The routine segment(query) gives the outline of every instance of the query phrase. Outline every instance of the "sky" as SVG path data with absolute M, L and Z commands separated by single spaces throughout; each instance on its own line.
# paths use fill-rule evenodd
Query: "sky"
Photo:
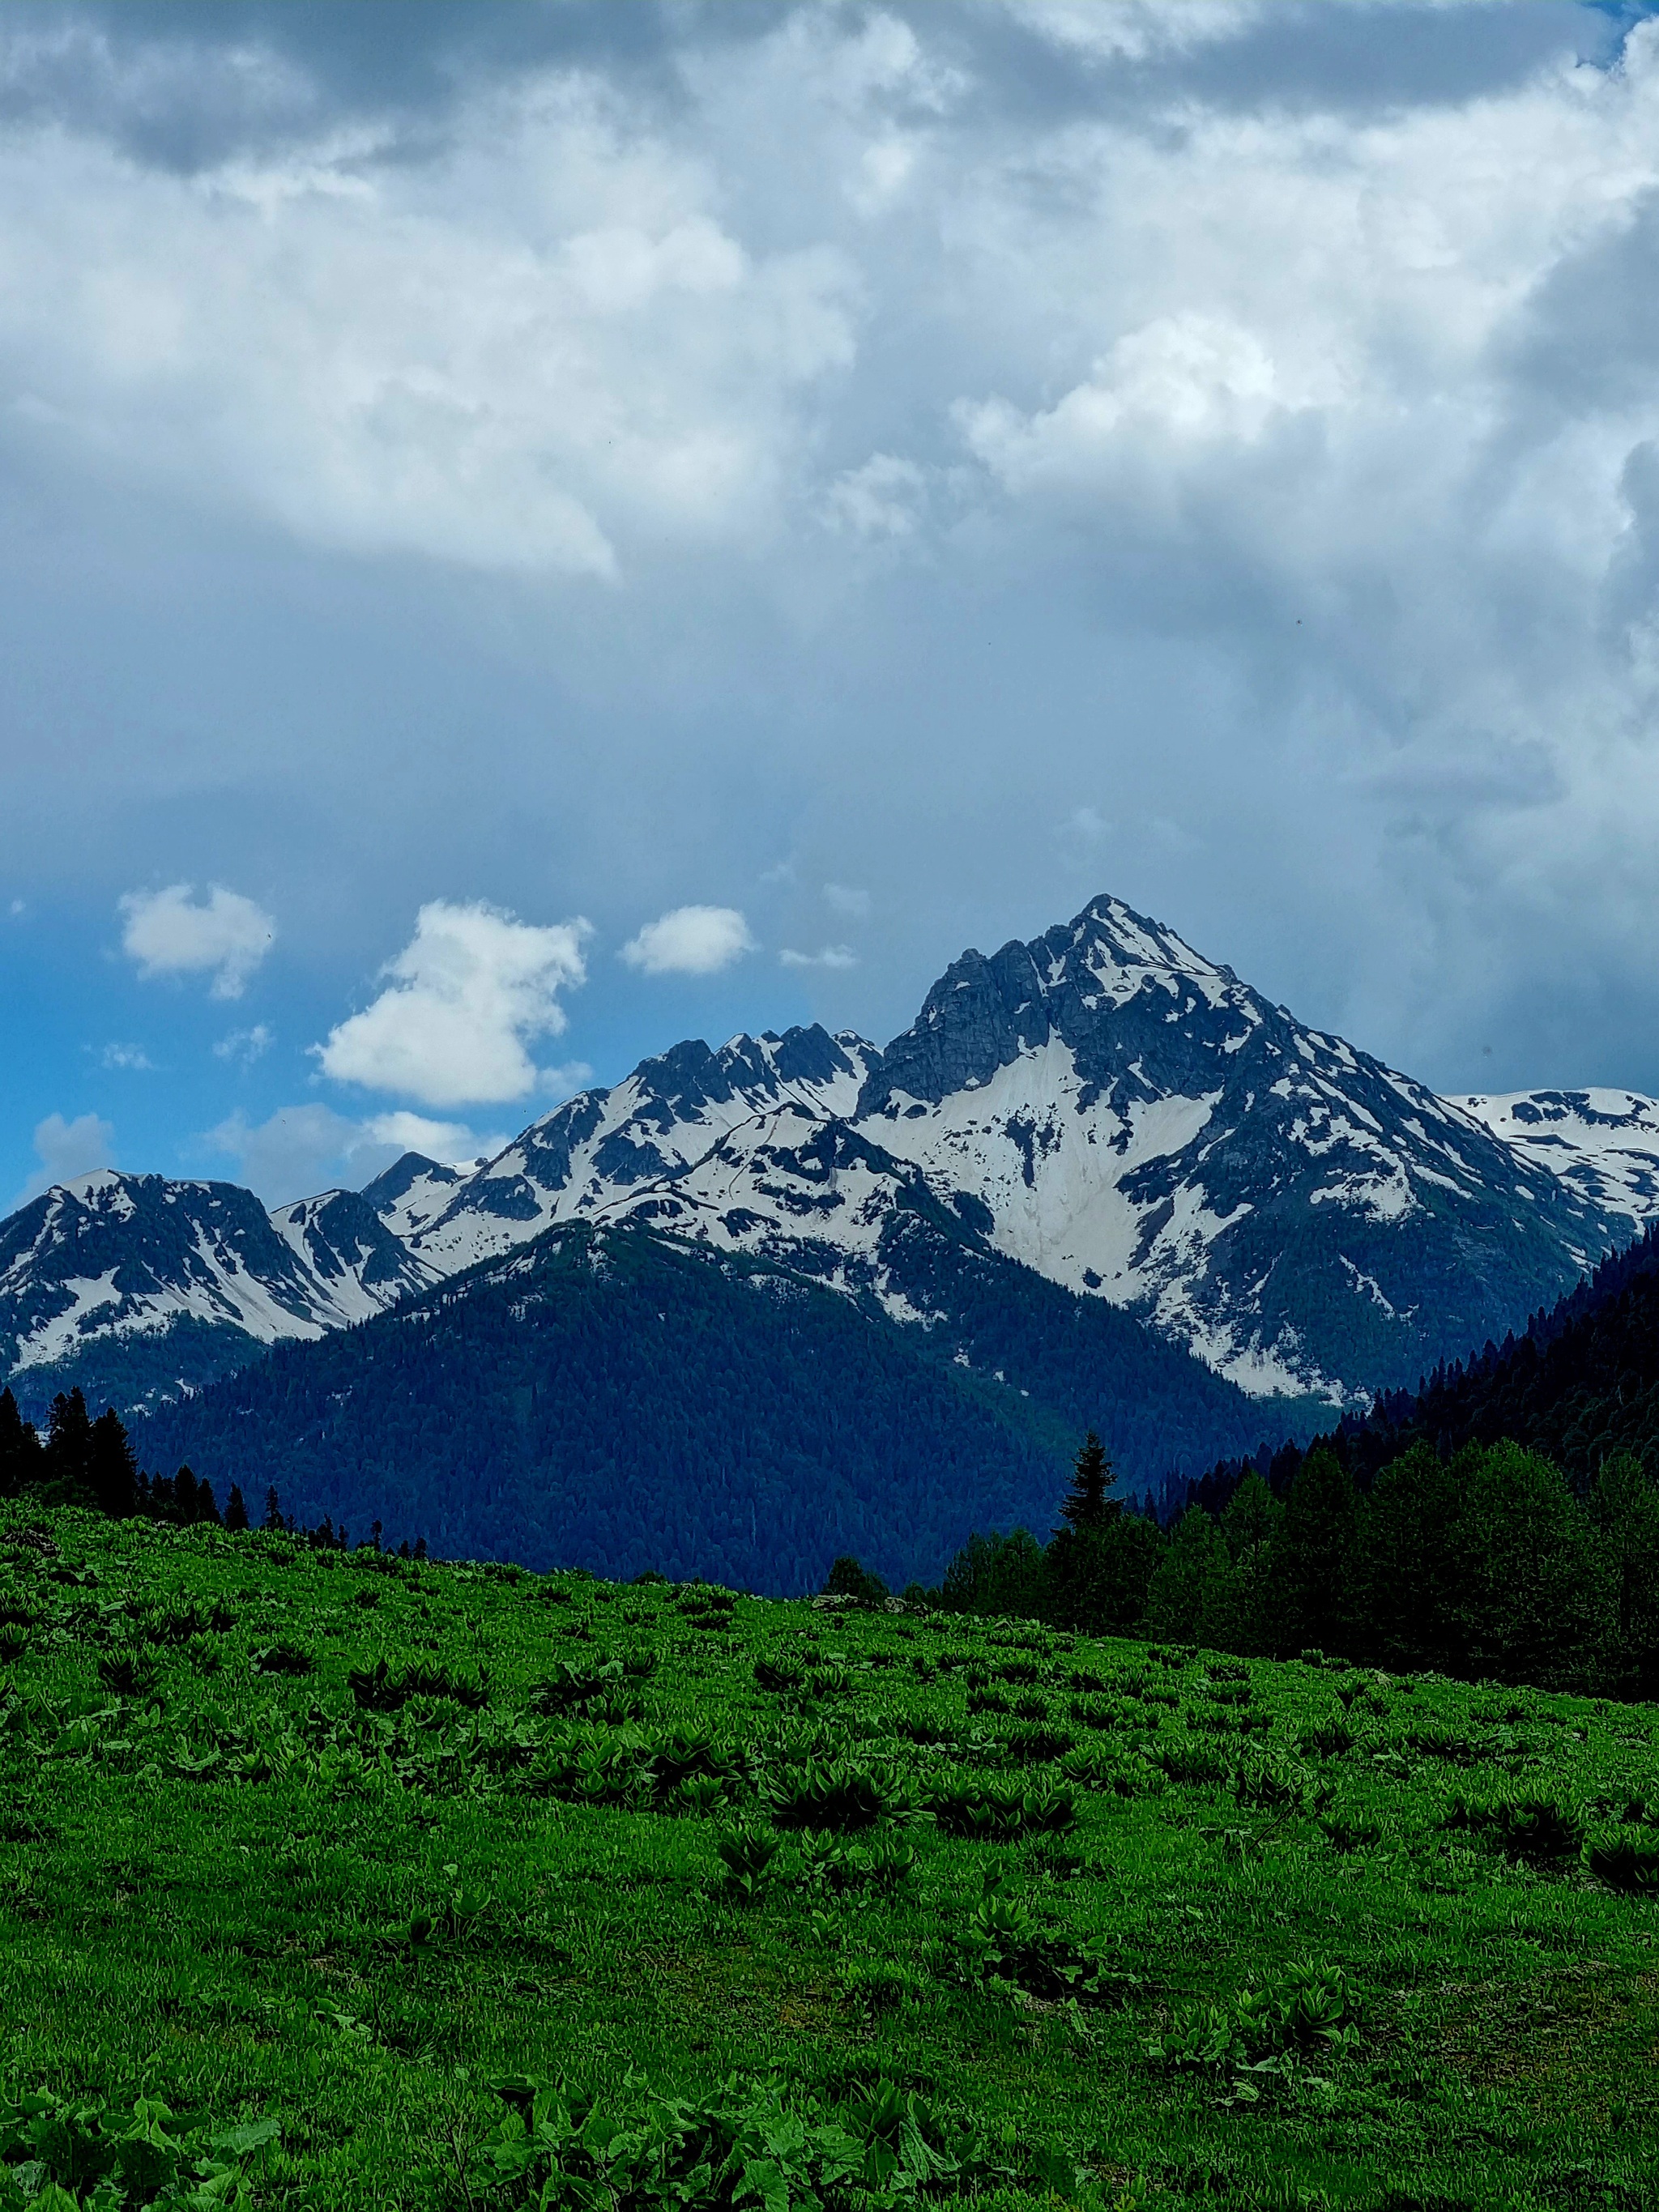
M 784 0 L 9 0 L 0 37 L 0 1206 L 93 1165 L 246 1181 L 270 1203 L 371 1176 L 407 1146 L 462 1160 L 673 1041 L 818 1020 L 885 1042 L 959 951 L 1032 936 L 1110 890 L 1296 1011 L 1447 1091 L 1608 1083 L 1659 1092 L 1659 23 L 1646 9 L 1498 0 L 989 0 L 795 7 Z

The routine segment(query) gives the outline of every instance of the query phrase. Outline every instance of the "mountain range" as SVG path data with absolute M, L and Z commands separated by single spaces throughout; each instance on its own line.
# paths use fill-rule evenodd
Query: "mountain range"
M 885 1047 L 814 1026 L 709 1046 L 689 1040 L 538 1117 L 496 1157 L 464 1168 L 409 1154 L 359 1192 L 337 1190 L 269 1210 L 237 1186 L 101 1170 L 57 1187 L 0 1224 L 0 1368 L 32 1418 L 64 1387 L 153 1418 L 144 1449 L 225 1458 L 234 1419 L 252 1478 L 256 1403 L 280 1373 L 295 1435 L 311 1423 L 301 1504 L 361 1513 L 376 1374 L 397 1371 L 412 1319 L 445 1346 L 454 1403 L 460 1366 L 485 1354 L 510 1407 L 544 1401 L 538 1363 L 580 1389 L 570 1346 L 586 1335 L 622 1372 L 642 1280 L 659 1283 L 659 1312 L 719 1310 L 752 1334 L 775 1297 L 792 1320 L 753 1372 L 699 1331 L 701 1370 L 662 1339 L 653 1358 L 681 1361 L 686 1401 L 645 1391 L 662 1431 L 618 1401 L 609 1461 L 568 1413 L 495 1425 L 532 1442 L 507 1517 L 442 1512 L 441 1490 L 422 1491 L 428 1527 L 493 1545 L 556 1464 L 605 1485 L 605 1467 L 640 1468 L 694 1413 L 698 1381 L 723 1395 L 728 1441 L 687 1447 L 706 1473 L 757 1413 L 745 1391 L 860 1391 L 885 1408 L 867 1468 L 913 1455 L 981 1473 L 973 1514 L 1036 1510 L 1081 1425 L 1099 1426 L 1132 1488 L 1174 1494 L 1202 1467 L 1370 1404 L 1548 1307 L 1659 1212 L 1659 1105 L 1632 1092 L 1592 1090 L 1448 1098 L 1291 1014 L 1165 928 L 1106 896 L 1036 940 L 963 954 L 933 986 L 915 1023 Z M 855 1381 L 871 1359 L 910 1376 L 922 1429 L 903 1411 L 904 1391 Z M 476 1457 L 428 1404 L 431 1465 Z M 523 1353 L 504 1351 L 499 1316 L 521 1310 Z M 520 1263 L 547 1281 L 528 1301 L 510 1290 Z M 844 1449 L 813 1480 L 833 1491 L 850 1464 Z M 404 1488 L 426 1478 L 402 1443 Z
M 277 1340 L 313 1340 L 515 1249 L 560 1221 L 633 1222 L 787 1267 L 848 1295 L 868 1294 L 896 1322 L 949 1321 L 918 1299 L 896 1233 L 924 1193 L 986 1246 L 1059 1285 L 1123 1310 L 1251 1395 L 1346 1402 L 1402 1383 L 1552 1300 L 1659 1211 L 1659 1105 L 1634 1093 L 1595 1090 L 1444 1099 L 1339 1038 L 1310 1028 L 1158 924 L 1104 896 L 1034 942 L 962 955 L 931 989 L 915 1023 L 885 1048 L 816 1027 L 672 1048 L 611 1088 L 586 1091 L 537 1120 L 495 1158 L 464 1170 L 410 1154 L 359 1193 L 335 1191 L 267 1211 L 236 1186 L 100 1171 L 56 1188 L 0 1224 L 0 1365 L 30 1402 L 76 1378 L 131 1407 L 198 1386 Z

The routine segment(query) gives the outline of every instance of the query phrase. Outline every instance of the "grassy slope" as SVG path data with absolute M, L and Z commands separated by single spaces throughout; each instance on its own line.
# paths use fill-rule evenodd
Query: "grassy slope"
M 181 2112 L 281 2119 L 283 2147 L 258 2169 L 258 2203 L 336 2208 L 510 2202 L 483 2188 L 476 2143 L 502 2111 L 486 2084 L 503 2073 L 700 2089 L 775 2069 L 833 2106 L 879 2073 L 979 2119 L 1017 2168 L 1041 2147 L 1080 2158 L 1110 2204 L 1144 2172 L 1146 2200 L 1276 2203 L 1629 2206 L 1655 2202 L 1659 1900 L 1614 1895 L 1574 1863 L 1534 1870 L 1439 1824 L 1455 1793 L 1550 1792 L 1589 1809 L 1593 1832 L 1615 1826 L 1631 1790 L 1656 1795 L 1652 1709 L 1254 1662 L 1248 1711 L 1272 1725 L 1249 1740 L 1190 1725 L 1229 1716 L 1201 1654 L 1170 1667 L 1132 1644 L 740 1599 L 730 1614 L 689 1614 L 672 1591 L 296 1553 L 284 1540 L 157 1530 L 0 1506 L 0 2098 L 39 2087 L 126 2100 L 147 2087 Z M 1060 1842 L 975 1843 L 912 1822 L 921 1873 L 915 1899 L 814 1894 L 795 1876 L 802 1839 L 786 1838 L 781 1885 L 754 1904 L 721 1893 L 716 1837 L 760 1815 L 749 1785 L 735 1812 L 637 1809 L 528 1794 L 557 1764 L 485 1757 L 558 1663 L 653 1650 L 641 1726 L 699 1723 L 775 1771 L 816 1735 L 889 1762 L 920 1786 L 948 1761 L 984 1779 L 1003 1765 L 1017 1715 L 966 1711 L 969 1666 L 1117 1764 L 1136 1792 L 1079 1788 L 1080 1825 Z M 1356 2049 L 1316 2049 L 1261 2075 L 1149 2060 L 1147 2041 L 1308 1958 L 1347 1970 L 1363 2007 Z M 1037 1915 L 1100 1954 L 1106 2001 L 1074 2008 L 961 1979 L 956 1943 L 979 1910 L 988 1865 Z M 368 1760 L 304 1717 L 354 1713 L 346 1672 L 386 1658 L 488 1676 L 489 1707 L 409 1706 L 398 1747 Z M 1244 1805 L 1229 1787 L 1167 1784 L 1135 1747 L 1217 1747 L 1231 1759 L 1265 1742 L 1285 1778 L 1376 1840 L 1339 1852 L 1308 1808 Z M 753 1662 L 787 1657 L 838 1674 L 804 1711 L 756 1686 Z M 256 1656 L 284 1642 L 315 1657 L 308 1678 L 258 1672 Z M 1301 1731 L 1340 1723 L 1352 1692 L 1353 1747 L 1321 1756 Z M 149 1693 L 106 1709 L 124 1658 L 155 1670 Z M 165 1624 L 190 1602 L 235 1616 L 219 1628 Z M 453 1929 L 443 1909 L 467 1886 L 490 1903 Z M 1108 1685 L 1081 1698 L 1100 1729 L 1073 1717 L 1074 1669 Z M 931 1722 L 947 1742 L 923 1747 L 896 1734 L 897 1721 Z M 430 1942 L 410 1948 L 411 1916 L 437 1917 Z M 1005 1666 L 1038 1671 L 1034 1685 L 996 1681 Z M 221 1778 L 243 1753 L 256 1778 Z

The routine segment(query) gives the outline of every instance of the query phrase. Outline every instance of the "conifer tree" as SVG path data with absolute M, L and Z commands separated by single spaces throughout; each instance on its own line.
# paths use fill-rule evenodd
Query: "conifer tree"
M 228 1532 L 240 1532 L 249 1528 L 249 1519 L 239 1486 L 232 1483 L 224 1515 L 224 1527 Z
M 181 1526 L 189 1526 L 199 1517 L 196 1479 L 188 1465 L 181 1465 L 173 1482 L 173 1499 L 174 1517 Z
M 41 1473 L 41 1447 L 35 1428 L 23 1421 L 10 1388 L 0 1392 L 0 1498 L 18 1497 L 39 1482 Z
M 267 1532 L 282 1533 L 287 1525 L 281 1510 L 278 1492 L 274 1485 L 268 1487 L 263 1528 Z
M 1293 1651 L 1308 1644 L 1340 1652 L 1349 1643 L 1356 1607 L 1358 1540 L 1357 1499 L 1350 1472 L 1334 1451 L 1322 1444 L 1304 1458 L 1291 1485 L 1279 1531 L 1277 1636 L 1279 1650 Z
M 82 1390 L 78 1388 L 55 1396 L 51 1406 L 44 1474 L 48 1495 L 56 1503 L 84 1504 L 91 1502 L 89 1474 L 92 1426 Z
M 1075 1458 L 1071 1486 L 1060 1508 L 1062 1517 L 1075 1529 L 1098 1528 L 1121 1514 L 1121 1502 L 1106 1495 L 1116 1480 L 1099 1437 L 1091 1429 Z
M 87 1453 L 87 1484 L 90 1503 L 113 1517 L 130 1517 L 137 1508 L 139 1476 L 137 1459 L 124 1425 L 112 1406 L 91 1425 Z
M 1632 1453 L 1611 1454 L 1598 1471 L 1591 1503 L 1605 1561 L 1608 1595 L 1610 1662 L 1614 1680 L 1623 1694 L 1650 1700 L 1659 1690 L 1659 1491 Z

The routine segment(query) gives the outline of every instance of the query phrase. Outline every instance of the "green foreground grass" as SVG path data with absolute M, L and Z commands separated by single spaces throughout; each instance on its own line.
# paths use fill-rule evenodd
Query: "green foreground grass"
M 0 1510 L 0 2202 L 363 2207 L 897 2201 L 975 2192 L 981 2203 L 1635 2208 L 1659 2202 L 1659 1911 L 1655 1710 L 1304 1663 L 1245 1662 L 952 1617 L 885 1614 L 303 1549 L 290 1539 Z

